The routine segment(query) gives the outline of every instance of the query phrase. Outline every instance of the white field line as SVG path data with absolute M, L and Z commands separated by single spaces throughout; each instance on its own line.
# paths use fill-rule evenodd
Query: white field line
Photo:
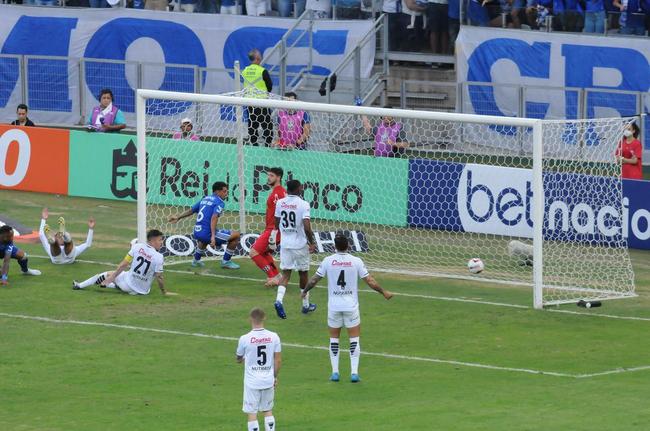
M 89 326 L 157 333 L 184 336 L 197 337 L 236 342 L 238 338 L 234 337 L 164 329 L 143 327 L 138 326 L 99 322 L 74 320 L 64 320 L 45 317 L 0 312 L 0 317 L 19 319 L 38 321 L 47 323 Z M 363 355 L 402 360 L 434 363 L 493 370 L 500 371 L 573 378 L 577 378 L 581 375 L 548 371 L 530 369 L 498 366 L 486 364 L 416 356 L 398 355 L 386 353 L 369 352 L 363 351 Z M 327 351 L 328 347 L 307 345 L 292 343 L 283 343 L 283 346 L 303 349 Z
M 520 309 L 530 309 L 531 307 L 523 305 L 497 302 L 474 299 L 417 294 L 393 292 L 395 296 L 454 302 L 471 303 Z M 650 322 L 650 318 L 646 317 L 626 316 L 585 312 L 547 308 L 545 311 L 549 312 L 584 316 L 604 318 L 621 320 L 642 321 Z M 248 281 L 256 282 L 261 284 L 265 280 L 249 277 L 233 276 L 217 274 L 200 273 L 187 270 L 176 270 L 166 269 L 166 272 L 195 275 L 207 277 Z M 116 266 L 115 263 L 86 260 L 77 259 L 78 262 L 111 266 Z M 372 289 L 359 289 L 360 292 L 377 294 Z M 30 255 L 30 257 L 44 259 L 50 259 L 46 256 Z M 320 286 L 316 288 L 326 289 L 326 287 Z M 289 283 L 293 285 L 298 283 Z
M 614 374 L 650 370 L 650 365 L 626 368 L 620 368 L 594 373 L 588 373 L 576 374 L 532 369 L 498 366 L 488 364 L 424 357 L 392 354 L 388 353 L 363 351 L 362 355 L 409 361 L 434 363 L 507 372 L 579 379 L 584 379 Z M 234 342 L 239 341 L 237 337 L 225 336 L 195 332 L 190 332 L 110 323 L 74 320 L 64 320 L 45 317 L 0 312 L 0 317 L 37 321 L 46 323 L 88 326 L 156 333 L 209 339 Z M 327 347 L 315 346 L 293 343 L 282 343 L 287 347 L 312 350 L 327 351 Z

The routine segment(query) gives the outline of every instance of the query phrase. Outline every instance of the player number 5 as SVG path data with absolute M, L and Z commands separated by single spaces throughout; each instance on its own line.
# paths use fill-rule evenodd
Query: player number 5
M 260 367 L 265 365 L 267 360 L 266 345 L 261 345 L 257 347 L 257 354 L 258 358 L 257 363 Z

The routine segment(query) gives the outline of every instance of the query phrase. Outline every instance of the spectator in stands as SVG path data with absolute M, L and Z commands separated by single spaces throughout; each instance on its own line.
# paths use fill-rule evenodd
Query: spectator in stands
M 173 9 L 173 11 L 178 12 L 182 11 L 183 12 L 194 13 L 197 8 L 198 0 L 175 0 L 171 2 L 170 1 L 170 5 Z
M 238 5 L 236 0 L 221 0 L 220 3 L 219 13 L 224 14 L 239 15 L 242 13 L 241 6 Z
M 468 13 L 469 20 L 471 25 L 485 27 L 490 24 L 490 18 L 488 10 L 486 6 L 487 1 L 483 0 L 469 0 Z
M 246 3 L 246 12 L 248 16 L 266 16 L 267 12 L 268 6 L 267 0 L 246 0 L 245 5 Z
M 401 33 L 403 30 L 402 13 L 402 0 L 383 0 L 382 12 L 386 14 L 388 18 L 389 44 L 389 51 L 397 51 L 400 49 Z
M 330 18 L 331 12 L 331 0 L 306 0 L 306 10 L 313 10 L 313 19 L 326 19 Z
M 91 8 L 107 8 L 111 7 L 106 0 L 89 0 L 89 4 Z
M 361 0 L 336 0 L 335 7 L 335 15 L 336 19 L 360 19 L 361 15 Z
M 402 31 L 406 30 L 405 34 L 402 38 L 402 46 L 403 50 L 413 51 L 418 52 L 423 50 L 425 41 L 427 36 L 425 32 L 426 24 L 425 19 L 423 15 L 426 10 L 426 4 L 421 2 L 423 0 L 402 0 L 402 20 L 405 27 Z
M 616 156 L 622 165 L 622 177 L 628 179 L 643 179 L 642 162 L 642 145 L 638 138 L 640 130 L 638 126 L 634 121 L 628 125 L 624 131 L 624 136 L 619 145 L 616 151 Z
M 360 0 L 360 18 L 363 19 L 371 19 L 369 18 L 375 19 L 382 8 L 383 0 Z
M 391 116 L 383 116 L 378 124 L 373 127 L 370 122 L 367 116 L 363 115 L 362 120 L 365 132 L 374 137 L 374 155 L 377 157 L 399 157 L 403 155 L 409 144 L 402 123 L 398 122 Z M 391 109 L 390 105 L 384 108 Z
M 311 121 L 309 113 L 301 110 L 281 110 L 278 112 L 277 133 L 278 137 L 274 144 L 275 147 L 281 149 L 297 149 L 302 150 L 306 149 L 307 141 L 309 137 L 311 128 Z M 297 95 L 292 92 L 285 93 L 285 98 L 289 100 L 297 100 Z
M 191 118 L 185 118 L 181 120 L 180 131 L 175 132 L 172 137 L 172 139 L 179 140 L 200 141 L 200 137 L 193 133 L 193 126 Z
M 434 54 L 447 54 L 449 46 L 448 12 L 448 0 L 428 0 L 426 12 L 427 18 L 427 25 L 429 33 L 429 42 L 431 50 Z
M 148 10 L 159 10 L 164 11 L 168 10 L 168 0 L 144 0 L 144 8 Z
M 26 126 L 33 127 L 36 125 L 27 117 L 28 111 L 28 106 L 25 104 L 19 104 L 16 111 L 17 119 L 12 122 L 11 125 L 20 126 Z
M 603 0 L 586 0 L 585 20 L 583 32 L 588 33 L 604 33 L 606 15 Z
M 99 95 L 100 104 L 93 108 L 87 124 L 89 130 L 101 132 L 118 132 L 126 127 L 126 123 L 122 111 L 117 108 L 113 103 L 113 92 L 109 89 L 102 89 Z
M 645 17 L 640 0 L 613 0 L 613 6 L 617 7 L 620 11 L 619 25 L 620 25 L 619 33 L 622 34 L 644 35 L 646 30 L 645 27 Z
M 448 52 L 454 55 L 455 49 L 455 42 L 459 33 L 460 27 L 460 0 L 448 0 L 448 31 L 449 45 Z
M 273 83 L 267 70 L 261 66 L 262 56 L 259 50 L 253 49 L 247 54 L 251 64 L 244 69 L 241 74 L 244 81 L 244 92 L 248 97 L 259 98 L 268 98 L 267 93 L 272 92 Z M 273 138 L 273 125 L 271 119 L 269 108 L 248 107 L 248 134 L 250 143 L 256 147 L 258 144 L 258 130 L 261 126 L 266 146 L 270 146 Z
M 202 13 L 209 13 L 214 14 L 218 12 L 219 10 L 217 3 L 217 0 L 198 0 L 197 8 L 197 12 Z
M 554 21 L 554 29 L 569 32 L 581 32 L 584 24 L 584 19 L 579 6 L 578 0 L 553 0 L 553 12 L 556 17 Z
M 650 0 L 641 0 L 642 11 L 643 10 L 645 14 L 645 23 L 646 31 L 648 32 L 648 36 L 650 36 Z

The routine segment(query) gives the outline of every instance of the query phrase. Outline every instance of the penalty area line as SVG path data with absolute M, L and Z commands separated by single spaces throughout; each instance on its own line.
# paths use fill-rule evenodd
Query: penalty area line
M 98 327 L 156 333 L 172 335 L 184 336 L 236 342 L 240 339 L 235 337 L 165 329 L 102 322 L 75 320 L 65 320 L 46 317 L 0 312 L 0 317 L 35 321 L 53 324 L 60 324 Z M 581 378 L 592 377 L 587 374 L 578 375 L 566 373 L 521 368 L 507 367 L 478 363 L 417 356 L 399 355 L 387 353 L 373 352 L 362 351 L 362 355 L 401 360 L 442 364 L 499 371 L 548 376 L 572 378 Z M 328 347 L 283 342 L 282 344 L 287 347 L 310 350 L 328 351 Z

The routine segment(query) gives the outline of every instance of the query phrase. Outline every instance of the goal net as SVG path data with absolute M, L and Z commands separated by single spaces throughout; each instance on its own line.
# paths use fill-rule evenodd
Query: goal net
M 534 306 L 634 296 L 634 279 L 626 242 L 627 216 L 622 197 L 621 164 L 614 155 L 629 119 L 599 119 L 584 121 L 551 121 L 317 104 L 283 100 L 271 94 L 248 100 L 240 94 L 212 96 L 140 90 L 138 116 L 139 157 L 146 147 L 147 160 L 139 159 L 139 236 L 148 228 L 158 228 L 166 234 L 165 253 L 167 261 L 190 262 L 196 245 L 192 235 L 196 216 L 171 224 L 168 218 L 182 212 L 211 192 L 212 182 L 223 181 L 229 185 L 229 195 L 217 228 L 241 231 L 242 239 L 237 254 L 245 257 L 254 239 L 264 230 L 266 201 L 270 188 L 266 183 L 267 169 L 280 166 L 285 172 L 284 180 L 297 179 L 304 184 L 304 197 L 311 205 L 312 226 L 317 233 L 317 252 L 311 257 L 314 264 L 333 249 L 334 235 L 341 230 L 351 239 L 352 249 L 374 270 L 470 279 L 525 286 L 536 293 Z M 469 273 L 466 262 L 475 256 L 483 260 L 486 269 L 477 275 Z M 224 250 L 218 247 L 207 252 L 217 260 Z M 541 227 L 533 222 L 540 215 L 544 218 Z

